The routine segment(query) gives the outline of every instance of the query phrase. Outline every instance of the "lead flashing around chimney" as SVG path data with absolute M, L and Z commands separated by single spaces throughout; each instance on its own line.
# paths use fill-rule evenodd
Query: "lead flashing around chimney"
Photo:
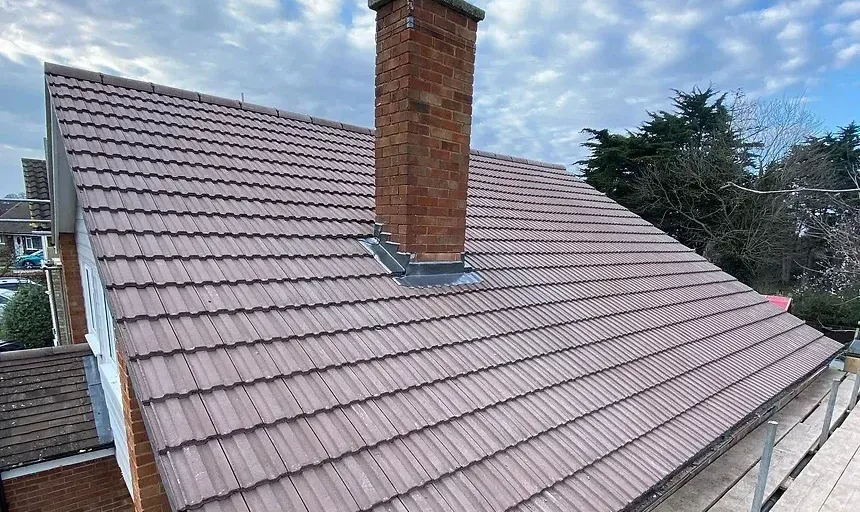
M 481 21 L 485 19 L 485 11 L 463 0 L 434 0 L 436 2 L 463 14 L 477 22 Z M 394 0 L 368 0 L 368 7 L 373 10 L 378 10 Z
M 382 224 L 376 222 L 374 230 L 374 237 L 362 240 L 362 244 L 368 252 L 375 256 L 380 263 L 395 275 L 394 280 L 404 287 L 417 287 L 452 286 L 480 283 L 482 279 L 479 273 L 462 257 L 460 261 L 444 262 L 420 262 L 414 261 L 414 255 L 399 251 L 399 244 L 390 240 L 390 233 L 384 232 Z

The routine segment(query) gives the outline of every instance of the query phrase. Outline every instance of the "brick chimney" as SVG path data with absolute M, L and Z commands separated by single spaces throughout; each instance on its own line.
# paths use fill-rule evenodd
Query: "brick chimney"
M 369 7 L 377 12 L 375 115 L 376 137 L 375 160 L 376 184 L 376 216 L 384 231 L 390 233 L 390 240 L 399 244 L 398 251 L 410 253 L 413 262 L 460 262 L 464 249 L 473 85 L 477 23 L 485 17 L 482 10 L 461 0 L 368 0 Z

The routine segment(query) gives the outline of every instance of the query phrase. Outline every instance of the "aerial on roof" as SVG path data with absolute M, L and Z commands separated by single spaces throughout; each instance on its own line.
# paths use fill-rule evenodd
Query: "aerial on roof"
M 162 478 L 173 506 L 179 510 L 617 510 L 628 506 L 774 397 L 826 363 L 839 346 L 558 166 L 473 151 L 470 156 L 466 259 L 481 274 L 482 282 L 456 287 L 417 288 L 401 287 L 360 242 L 374 234 L 374 138 L 370 130 L 92 72 L 46 65 L 46 80 L 83 212 Z
M 94 367 L 94 359 L 87 344 L 66 347 L 26 350 L 0 353 L 0 470 L 76 454 L 111 444 L 112 439 L 108 424 L 95 418 L 97 414 L 105 414 L 104 402 L 97 390 L 98 373 Z
M 46 160 L 22 158 L 22 163 L 25 187 L 25 194 L 28 199 L 49 200 L 49 195 Z M 49 203 L 29 203 L 29 209 L 31 218 L 41 220 L 51 220 L 51 211 Z M 34 229 L 49 230 L 45 224 L 34 224 Z

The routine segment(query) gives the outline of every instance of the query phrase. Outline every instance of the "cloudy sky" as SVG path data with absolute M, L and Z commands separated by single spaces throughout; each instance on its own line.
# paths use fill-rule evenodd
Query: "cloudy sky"
M 722 90 L 740 88 L 753 95 L 803 95 L 828 128 L 860 118 L 860 0 L 475 0 L 488 14 L 479 27 L 473 138 L 474 148 L 568 164 L 581 157 L 582 127 L 628 129 L 643 121 L 646 110 L 664 108 L 672 89 L 713 84 Z M 372 127 L 374 36 L 374 17 L 363 0 L 0 0 L 0 195 L 23 190 L 19 158 L 43 156 L 44 110 L 42 62 L 49 61 L 235 98 L 243 92 L 247 101 Z

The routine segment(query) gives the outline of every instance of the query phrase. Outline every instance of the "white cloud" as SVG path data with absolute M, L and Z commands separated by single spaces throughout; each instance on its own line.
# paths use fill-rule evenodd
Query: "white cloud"
M 683 29 L 688 30 L 697 26 L 704 21 L 705 15 L 702 11 L 693 9 L 684 9 L 678 10 L 661 8 L 652 12 L 649 17 L 649 21 L 656 24 L 665 25 L 677 29 Z
M 843 25 L 839 23 L 829 23 L 822 25 L 821 30 L 822 34 L 829 36 L 833 36 L 839 33 L 845 29 Z
M 622 19 L 622 10 L 615 0 L 584 0 L 579 3 L 580 12 L 604 24 L 610 25 L 619 23 Z
M 564 33 L 559 36 L 559 40 L 565 49 L 567 49 L 569 57 L 576 59 L 582 58 L 587 56 L 594 52 L 599 47 L 599 41 L 585 38 L 582 34 L 575 33 Z
M 860 49 L 855 1 L 817 0 L 728 0 L 547 0 L 539 2 L 516 0 L 473 0 L 488 13 L 479 26 L 473 141 L 477 148 L 566 163 L 581 158 L 582 127 L 625 129 L 638 125 L 648 111 L 667 107 L 671 88 L 714 85 L 722 89 L 742 88 L 758 94 L 779 94 L 808 86 L 814 78 L 838 65 L 855 66 Z M 217 0 L 210 2 L 107 2 L 103 0 L 0 0 L 0 98 L 16 98 L 7 116 L 0 115 L 0 142 L 18 148 L 40 148 L 44 129 L 40 68 L 44 59 L 231 97 L 243 94 L 248 101 L 368 126 L 372 125 L 375 15 L 363 0 Z
M 645 29 L 635 31 L 630 34 L 628 41 L 629 47 L 646 66 L 655 68 L 659 68 L 675 62 L 683 56 L 684 52 L 684 44 L 679 40 L 664 34 L 658 33 Z
M 849 17 L 853 16 L 860 15 L 860 0 L 848 0 L 840 3 L 835 10 L 835 15 L 842 17 Z
M 779 24 L 795 19 L 803 19 L 805 15 L 819 8 L 822 4 L 823 0 L 796 0 L 790 1 L 782 0 L 766 8 L 746 13 L 746 16 L 756 19 L 764 26 L 771 26 Z
M 530 81 L 535 84 L 544 84 L 552 82 L 558 79 L 562 75 L 559 71 L 551 69 L 547 69 L 539 71 L 530 77 Z
M 837 52 L 837 61 L 838 65 L 843 66 L 847 65 L 860 55 L 860 43 L 855 43 L 842 49 Z
M 807 30 L 805 25 L 795 21 L 791 21 L 785 25 L 783 29 L 777 35 L 778 39 L 785 41 L 793 41 L 802 38 L 806 35 Z
M 366 2 L 363 0 L 356 0 L 355 7 L 352 17 L 352 21 L 348 31 L 348 39 L 351 44 L 358 49 L 364 51 L 375 51 L 375 40 L 376 18 L 375 13 L 366 7 Z
M 303 13 L 305 17 L 316 22 L 323 21 L 331 22 L 337 17 L 341 10 L 342 5 L 340 0 L 298 0 L 303 8 Z

